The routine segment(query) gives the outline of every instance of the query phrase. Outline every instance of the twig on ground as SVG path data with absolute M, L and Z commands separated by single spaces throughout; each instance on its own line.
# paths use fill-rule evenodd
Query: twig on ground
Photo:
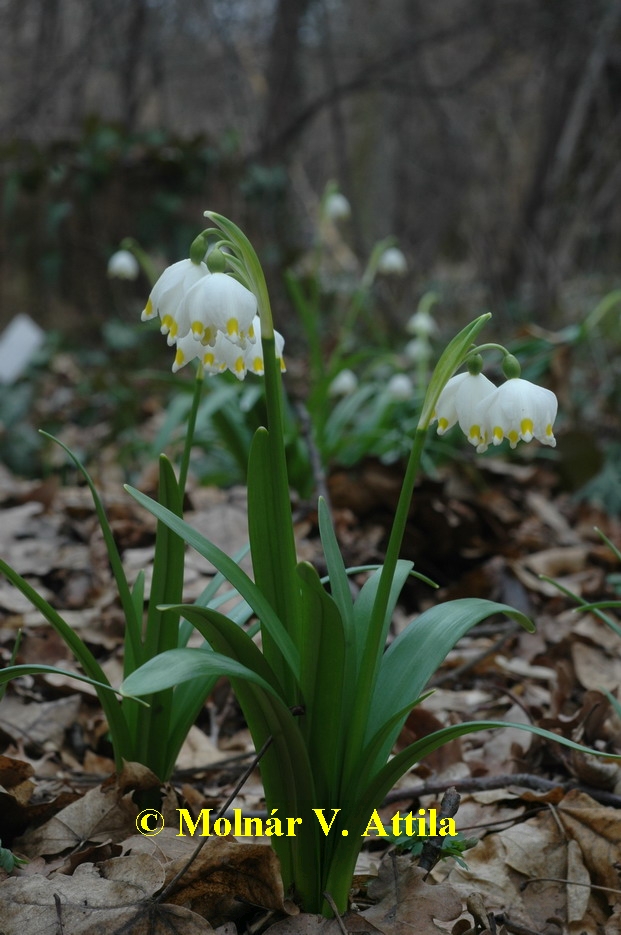
M 432 837 L 426 838 L 418 863 L 419 867 L 426 871 L 425 880 L 433 868 L 440 858 L 443 844 L 443 839 L 439 834 Z M 461 799 L 461 797 L 453 785 L 444 794 L 441 801 L 439 814 L 437 817 L 440 824 L 443 818 L 454 818 L 458 810 Z
M 226 812 L 261 759 L 271 744 L 273 739 L 270 735 L 242 775 L 235 787 L 218 813 L 216 820 L 225 816 Z M 187 862 L 155 899 L 155 903 L 162 903 L 174 890 L 180 878 L 184 875 L 195 860 L 204 846 L 209 838 L 203 837 L 189 858 Z
M 460 792 L 472 792 L 492 790 L 510 786 L 521 786 L 536 791 L 547 791 L 558 788 L 566 792 L 576 789 L 588 795 L 601 804 L 613 807 L 621 807 L 621 796 L 607 791 L 580 784 L 573 780 L 565 781 L 556 781 L 529 774 L 517 773 L 483 777 L 469 777 L 457 780 L 453 779 L 442 781 L 429 781 L 395 790 L 386 796 L 384 804 L 422 796 L 441 793 L 453 786 Z

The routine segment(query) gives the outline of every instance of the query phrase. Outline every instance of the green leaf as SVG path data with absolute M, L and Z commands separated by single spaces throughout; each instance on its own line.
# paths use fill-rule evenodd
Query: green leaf
M 354 604 L 354 628 L 357 650 L 358 664 L 361 661 L 370 628 L 372 624 L 372 614 L 382 574 L 382 566 L 379 566 L 364 584 Z M 413 563 L 405 560 L 398 560 L 392 582 L 388 602 L 383 621 L 381 645 L 384 646 L 394 610 L 404 585 L 413 568 Z
M 323 587 L 313 566 L 303 562 L 297 567 L 302 586 L 301 688 L 305 713 L 303 724 L 310 760 L 314 765 L 318 798 L 326 805 L 337 800 L 341 778 L 342 752 L 344 741 L 343 733 L 349 721 L 349 714 L 355 699 L 355 680 L 346 679 L 346 639 L 344 626 L 338 606 Z
M 143 662 L 177 647 L 179 635 L 178 617 L 172 613 L 164 615 L 158 607 L 162 604 L 179 604 L 182 599 L 184 571 L 184 540 L 160 520 L 157 525 L 152 580 L 143 650 Z M 171 712 L 173 695 L 171 690 L 157 694 L 157 698 L 150 699 L 150 709 L 140 712 L 137 726 L 136 745 L 140 752 L 139 761 L 145 764 L 163 781 L 168 779 L 164 767 L 164 761 L 168 759 L 167 743 L 162 743 L 162 738 L 169 739 Z M 159 463 L 160 468 L 158 493 L 159 503 L 180 518 L 182 514 L 182 496 L 171 462 L 162 454 Z
M 318 514 L 320 535 L 328 572 L 331 594 L 338 608 L 347 634 L 351 634 L 354 624 L 354 615 L 353 604 L 348 577 L 333 526 L 328 507 L 323 497 L 320 497 L 318 503 Z
M 182 605 L 174 609 L 183 613 L 186 618 L 203 636 L 209 645 L 205 645 L 195 650 L 208 654 L 216 652 L 241 663 L 258 674 L 276 690 L 278 694 L 283 693 L 276 678 L 264 656 L 245 631 L 227 617 L 210 608 Z M 174 767 L 174 763 L 186 735 L 215 684 L 216 677 L 209 679 L 196 679 L 183 683 L 176 688 L 173 699 L 168 756 L 170 771 Z
M 434 606 L 412 621 L 394 641 L 383 656 L 374 692 L 366 734 L 367 742 L 397 712 L 409 704 L 413 706 L 431 677 L 437 670 L 457 641 L 475 625 L 493 614 L 503 614 L 518 622 L 531 633 L 535 627 L 527 616 L 506 605 L 485 600 L 464 598 Z
M 261 621 L 282 654 L 295 677 L 299 681 L 299 652 L 276 614 L 257 586 L 236 563 L 220 549 L 196 531 L 186 522 L 141 492 L 128 486 L 126 488 L 132 497 L 175 532 L 212 563 L 247 602 Z
M 85 479 L 92 496 L 96 512 L 106 546 L 109 559 L 117 586 L 126 621 L 127 637 L 131 644 L 131 652 L 135 660 L 141 660 L 141 646 L 142 614 L 137 620 L 135 614 L 135 607 L 120 557 L 103 505 L 96 488 L 89 474 L 78 458 L 74 454 L 62 441 L 50 434 L 41 430 L 40 433 L 60 446 L 66 453 L 76 466 Z
M 253 437 L 248 466 L 248 525 L 254 578 L 257 586 L 284 625 L 297 646 L 300 609 L 299 587 L 295 571 L 297 563 L 291 518 L 288 487 L 285 479 L 283 499 L 282 480 L 275 472 L 277 454 L 272 450 L 271 437 L 265 428 L 259 428 Z M 299 699 L 294 696 L 296 678 L 292 677 L 290 663 L 285 667 L 279 657 L 281 649 L 267 624 L 263 640 L 263 651 L 287 691 L 290 703 L 295 704 Z M 262 626 L 263 617 L 259 614 Z
M 576 750 L 612 759 L 621 759 L 616 756 L 592 750 L 544 729 L 529 725 L 498 721 L 463 722 L 443 728 L 415 742 L 393 757 L 381 770 L 371 777 L 366 787 L 361 789 L 357 795 L 352 794 L 340 815 L 341 825 L 349 830 L 349 836 L 340 840 L 334 851 L 332 862 L 324 888 L 336 899 L 343 886 L 343 879 L 351 880 L 360 846 L 360 837 L 365 831 L 373 811 L 401 777 L 414 765 L 448 742 L 470 733 L 489 729 L 516 728 Z M 365 767 L 361 763 L 361 774 Z
M 180 648 L 168 650 L 149 660 L 123 680 L 120 690 L 122 694 L 133 697 L 152 694 L 171 688 L 191 679 L 218 676 L 238 677 L 254 682 L 272 694 L 277 695 L 276 691 L 257 673 L 235 660 L 217 653 L 205 653 L 195 648 Z
M 264 655 L 245 631 L 226 616 L 212 608 L 192 605 L 180 605 L 176 607 L 163 607 L 164 612 L 176 611 L 181 613 L 202 635 L 216 653 L 235 659 L 259 675 L 282 697 L 282 688 Z
M 102 686 L 102 690 L 98 692 L 98 697 L 103 709 L 112 735 L 116 767 L 121 768 L 123 759 L 132 759 L 133 749 L 121 707 L 109 690 L 111 686 L 101 667 L 88 648 L 55 609 L 23 578 L 0 558 L 0 570 L 8 579 L 41 613 L 63 640 L 86 673 L 86 680 L 90 679 L 94 685 Z M 11 670 L 3 669 L 0 673 L 6 673 Z M 11 671 L 22 668 L 16 665 Z M 79 679 L 84 677 L 70 673 Z M 9 675 L 11 679 L 17 676 Z

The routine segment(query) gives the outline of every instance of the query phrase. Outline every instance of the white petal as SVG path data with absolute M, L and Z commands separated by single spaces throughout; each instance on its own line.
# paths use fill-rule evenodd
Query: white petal
M 199 280 L 210 275 L 205 263 L 195 264 L 190 259 L 185 259 L 173 264 L 165 269 L 153 287 L 145 308 L 142 314 L 142 320 L 148 320 L 158 315 L 161 320 L 161 333 L 169 335 L 168 343 L 173 344 L 178 337 L 184 337 L 190 329 L 179 318 L 182 301 L 187 291 Z
M 183 300 L 179 316 L 192 332 L 197 340 L 212 345 L 215 338 L 215 332 L 220 332 L 227 336 L 230 341 L 243 346 L 246 340 L 252 340 L 252 323 L 257 311 L 257 305 L 255 295 L 229 275 L 222 273 L 214 273 L 201 279 L 188 291 Z
M 556 417 L 558 403 L 554 393 L 520 378 L 513 378 L 507 380 L 498 390 L 493 398 L 484 400 L 480 405 L 477 413 L 484 427 L 485 436 L 493 445 L 498 445 L 507 437 L 513 449 L 521 439 L 527 442 L 534 437 L 541 442 L 553 447 L 556 443 L 553 433 L 553 424 Z

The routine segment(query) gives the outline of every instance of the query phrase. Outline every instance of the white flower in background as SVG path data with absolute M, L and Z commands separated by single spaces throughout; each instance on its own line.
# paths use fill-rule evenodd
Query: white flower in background
M 353 371 L 347 368 L 340 371 L 332 381 L 329 387 L 329 395 L 334 397 L 351 395 L 358 387 L 358 379 Z
M 442 435 L 457 423 L 472 444 L 479 445 L 483 436 L 478 413 L 478 406 L 497 392 L 496 386 L 481 373 L 475 375 L 465 371 L 453 377 L 447 382 L 438 399 L 433 417 L 438 420 L 437 435 Z
M 394 276 L 404 276 L 407 272 L 407 263 L 404 253 L 397 247 L 388 247 L 383 253 L 380 258 L 377 265 L 377 271 L 383 275 Z
M 411 316 L 406 325 L 406 331 L 420 339 L 428 338 L 435 334 L 438 330 L 436 322 L 428 311 L 424 310 L 419 310 Z
M 179 332 L 181 336 L 190 331 L 197 341 L 205 345 L 214 345 L 218 332 L 222 333 L 234 344 L 244 348 L 247 340 L 253 343 L 256 340 L 252 324 L 257 312 L 257 301 L 253 293 L 232 277 L 224 273 L 217 272 L 200 278 L 183 296 L 178 312 Z
M 325 217 L 330 221 L 335 222 L 345 220 L 351 216 L 351 207 L 349 202 L 343 194 L 337 191 L 333 191 L 326 197 L 323 208 Z
M 430 360 L 432 352 L 431 346 L 429 342 L 426 338 L 414 338 L 407 343 L 404 348 L 404 353 L 407 360 L 414 364 L 424 363 Z
M 557 413 L 558 403 L 555 394 L 551 391 L 520 378 L 510 378 L 492 394 L 478 404 L 475 415 L 481 429 L 481 438 L 477 448 L 478 453 L 487 450 L 489 444 L 500 445 L 504 438 L 508 438 L 511 448 L 515 448 L 519 440 L 530 442 L 533 437 L 544 444 L 553 447 L 557 444 L 553 434 L 553 425 Z
M 389 395 L 394 401 L 406 401 L 412 398 L 413 392 L 413 384 L 409 377 L 405 374 L 394 374 L 388 382 L 386 388 Z
M 140 271 L 140 267 L 136 258 L 130 251 L 122 249 L 115 252 L 108 260 L 107 275 L 112 278 L 117 278 L 129 280 L 135 280 L 139 275 Z
M 168 336 L 168 344 L 172 345 L 178 338 L 182 338 L 189 332 L 189 327 L 180 327 L 179 318 L 179 312 L 182 301 L 187 291 L 204 277 L 211 275 L 204 263 L 195 264 L 189 258 L 175 263 L 165 269 L 153 287 L 145 308 L 141 316 L 142 321 L 150 320 L 159 315 L 161 322 L 161 333 Z

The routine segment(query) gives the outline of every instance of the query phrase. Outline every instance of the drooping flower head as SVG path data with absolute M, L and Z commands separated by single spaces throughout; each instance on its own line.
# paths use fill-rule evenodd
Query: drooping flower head
M 168 343 L 176 346 L 172 370 L 176 372 L 192 360 L 198 359 L 206 373 L 213 375 L 229 369 L 240 381 L 250 371 L 261 375 L 265 372 L 264 346 L 267 342 L 274 347 L 275 360 L 285 369 L 283 357 L 284 339 L 273 327 L 270 305 L 262 269 L 254 251 L 242 232 L 227 219 L 212 212 L 204 212 L 215 225 L 199 234 L 190 246 L 190 258 L 173 264 L 164 271 L 154 286 L 142 315 L 142 321 L 160 316 L 162 333 L 167 334 Z
M 191 331 L 197 340 L 206 345 L 214 345 L 218 333 L 224 334 L 232 343 L 244 347 L 247 340 L 254 343 L 253 322 L 257 312 L 257 301 L 253 293 L 231 276 L 222 272 L 216 272 L 200 278 L 183 296 L 178 312 L 179 328 L 180 335 Z
M 520 367 L 516 359 L 505 351 L 503 368 L 507 381 L 498 388 L 481 373 L 482 359 L 478 354 L 469 358 L 469 371 L 452 377 L 446 384 L 439 396 L 433 418 L 438 420 L 437 432 L 441 435 L 458 422 L 463 432 L 480 453 L 486 451 L 490 444 L 500 445 L 506 437 L 509 441 L 511 448 L 515 448 L 520 440 L 528 442 L 535 438 L 543 444 L 554 447 L 556 443 L 553 432 L 553 426 L 558 406 L 555 394 L 520 377 Z
M 107 270 L 108 277 L 130 280 L 134 280 L 140 275 L 140 267 L 137 259 L 129 250 L 121 249 L 111 255 L 108 261 Z
M 389 246 L 382 254 L 378 261 L 377 267 L 377 271 L 386 276 L 394 276 L 401 277 L 406 275 L 408 270 L 407 261 L 403 252 L 397 246 Z
M 486 399 L 497 390 L 495 385 L 481 373 L 474 374 L 469 372 L 464 372 L 452 377 L 447 383 L 438 400 L 434 416 L 438 421 L 437 434 L 442 435 L 457 423 L 472 444 L 478 445 L 481 437 L 481 432 L 477 414 L 477 407 L 480 402 Z
M 481 427 L 481 439 L 477 447 L 478 452 L 486 451 L 490 443 L 497 446 L 507 437 L 512 449 L 521 440 L 528 442 L 535 438 L 544 445 L 553 447 L 557 444 L 552 430 L 558 407 L 557 398 L 553 392 L 521 378 L 510 378 L 489 397 L 483 400 L 477 408 L 476 416 Z
M 165 269 L 153 287 L 141 316 L 142 321 L 150 320 L 159 315 L 161 322 L 161 333 L 168 336 L 168 344 L 172 345 L 178 337 L 183 338 L 190 329 L 185 327 L 185 323 L 179 321 L 179 314 L 182 301 L 187 292 L 201 279 L 209 275 L 209 271 L 204 262 L 196 263 L 189 259 L 184 259 L 173 264 Z

